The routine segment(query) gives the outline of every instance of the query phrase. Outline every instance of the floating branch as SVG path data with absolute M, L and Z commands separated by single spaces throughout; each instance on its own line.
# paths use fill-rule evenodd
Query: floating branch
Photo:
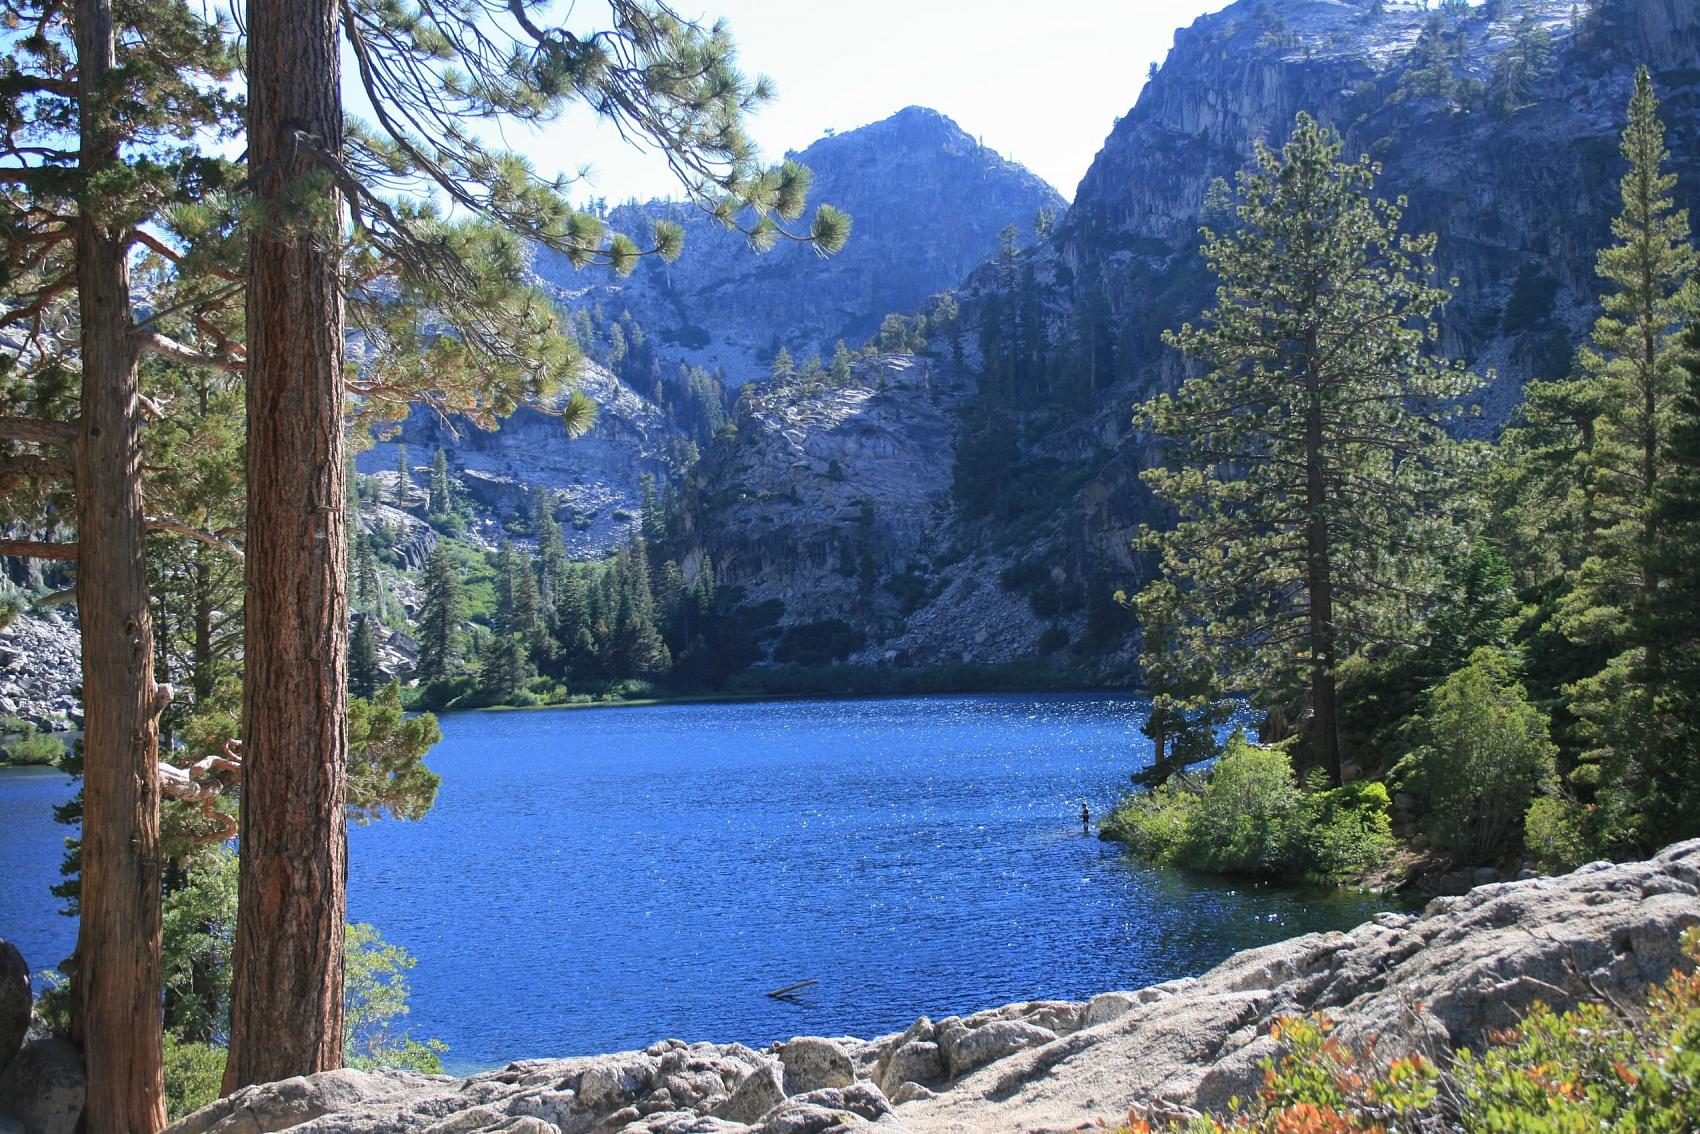
M 769 992 L 765 995 L 772 998 L 784 998 L 815 985 L 818 984 L 818 979 L 811 978 L 791 984 Z

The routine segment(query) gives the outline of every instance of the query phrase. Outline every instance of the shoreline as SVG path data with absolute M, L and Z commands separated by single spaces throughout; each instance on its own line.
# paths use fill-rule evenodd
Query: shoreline
M 570 702 L 530 705 L 487 705 L 463 708 L 417 709 L 409 712 L 429 711 L 439 715 L 470 713 L 506 713 L 569 709 L 574 710 L 636 708 L 684 704 L 761 703 L 785 703 L 803 701 L 856 701 L 979 696 L 1025 696 L 1044 695 L 1067 696 L 1123 696 L 1135 698 L 1148 697 L 1147 692 L 1129 687 L 1068 687 L 1045 686 L 1013 688 L 891 691 L 787 692 L 764 691 L 690 693 L 604 701 Z
M 1074 1001 L 1025 1001 L 962 1016 L 920 1017 L 904 1031 L 872 1038 L 803 1036 L 757 1049 L 744 1044 L 666 1039 L 636 1050 L 558 1059 L 523 1059 L 463 1079 L 392 1072 L 337 1071 L 244 1089 L 169 1128 L 167 1134 L 231 1134 L 255 1128 L 282 1130 L 335 1113 L 339 1129 L 388 1134 L 419 1129 L 413 1115 L 427 1113 L 446 1130 L 554 1131 L 591 1129 L 636 1134 L 834 1129 L 941 1134 L 1002 1130 L 1076 1130 L 1138 1110 L 1181 1115 L 1224 1111 L 1260 1088 L 1264 1062 L 1279 1050 L 1270 1028 L 1280 1019 L 1328 1013 L 1345 1048 L 1442 1060 L 1461 1047 L 1480 1049 L 1541 1001 L 1563 1009 L 1585 1000 L 1632 1005 L 1680 964 L 1682 931 L 1700 922 L 1700 839 L 1671 846 L 1648 862 L 1591 865 L 1571 874 L 1490 885 L 1431 903 L 1420 913 L 1381 913 L 1345 932 L 1314 933 L 1238 952 L 1200 975 Z

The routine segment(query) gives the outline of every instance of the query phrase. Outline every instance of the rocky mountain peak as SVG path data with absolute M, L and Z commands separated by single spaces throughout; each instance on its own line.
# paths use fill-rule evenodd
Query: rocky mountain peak
M 686 226 L 685 251 L 675 264 L 646 261 L 624 281 L 598 269 L 575 271 L 553 252 L 538 251 L 534 265 L 538 278 L 568 310 L 593 310 L 609 321 L 628 311 L 654 347 L 659 373 L 670 373 L 681 363 L 722 373 L 730 386 L 765 375 L 781 345 L 799 359 L 831 353 L 838 339 L 855 346 L 869 339 L 886 313 L 915 311 L 931 295 L 950 289 L 997 248 L 999 230 L 1012 223 L 1028 233 L 1039 209 L 1062 210 L 1061 194 L 1031 172 L 981 145 L 945 115 L 925 107 L 908 107 L 879 122 L 822 138 L 795 155 L 814 173 L 811 203 L 827 202 L 847 211 L 854 221 L 850 241 L 841 253 L 824 259 L 808 247 L 785 241 L 765 255 L 752 252 L 740 234 L 726 231 L 692 207 L 667 200 L 610 209 L 607 220 L 617 230 L 641 234 L 660 218 L 676 219 Z

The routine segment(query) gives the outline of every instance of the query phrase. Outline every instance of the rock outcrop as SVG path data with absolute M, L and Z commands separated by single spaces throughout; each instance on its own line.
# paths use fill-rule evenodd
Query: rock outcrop
M 1672 847 L 1650 862 L 1625 865 L 1593 864 L 1567 876 L 1496 884 L 1432 902 L 1421 914 L 1384 914 L 1348 933 L 1313 934 L 1237 955 L 1208 973 L 1137 991 L 1106 993 L 1085 1002 L 1037 1001 L 935 1022 L 923 1017 L 903 1033 L 872 1040 L 801 1038 L 759 1052 L 743 1045 L 662 1041 L 640 1052 L 555 1061 L 526 1061 L 467 1079 L 343 1071 L 245 1089 L 178 1123 L 167 1134 L 430 1132 L 524 1131 L 528 1134 L 813 1134 L 869 1128 L 890 1133 L 951 1134 L 1076 1130 L 1098 1118 L 1121 1116 L 1132 1104 L 1208 1109 L 1255 1091 L 1260 1063 L 1275 1050 L 1269 1027 L 1279 1016 L 1329 1012 L 1346 1044 L 1376 1039 L 1382 1056 L 1416 1050 L 1438 1058 L 1515 1021 L 1538 1000 L 1564 1007 L 1588 997 L 1631 1003 L 1678 965 L 1680 934 L 1700 921 L 1700 840 Z
M 81 636 L 74 616 L 60 608 L 43 612 L 26 612 L 17 616 L 0 634 L 0 715 L 14 716 L 45 730 L 63 730 L 79 727 L 82 720 L 80 695 L 81 675 Z
M 377 478 L 392 501 L 400 447 L 405 444 L 415 490 L 426 484 L 435 450 L 440 447 L 447 452 L 453 479 L 472 500 L 482 525 L 471 534 L 493 545 L 501 537 L 501 522 L 516 512 L 524 513 L 533 486 L 551 492 L 570 555 L 576 558 L 601 557 L 629 538 L 640 500 L 640 478 L 647 473 L 664 482 L 675 471 L 667 454 L 670 434 L 661 410 L 604 368 L 588 361 L 582 368 L 578 387 L 597 404 L 596 421 L 585 435 L 570 439 L 558 417 L 521 407 L 494 431 L 481 430 L 463 418 L 445 418 L 424 407 L 415 407 L 394 436 L 377 442 L 355 458 L 358 471 Z M 426 531 L 415 540 L 412 527 L 407 532 L 407 568 L 421 566 L 436 540 L 426 525 L 406 511 L 386 512 L 381 509 L 363 522 L 411 523 Z M 426 500 L 420 491 L 407 506 L 422 515 Z
M 4 1071 L 22 1046 L 30 1024 L 33 998 L 27 965 L 15 946 L 0 938 L 0 1071 Z
M 0 1134 L 75 1134 L 86 1098 L 86 1081 L 80 1052 L 64 1040 L 43 1036 L 27 1040 L 31 1025 L 32 1001 L 28 965 L 15 947 L 0 938 Z

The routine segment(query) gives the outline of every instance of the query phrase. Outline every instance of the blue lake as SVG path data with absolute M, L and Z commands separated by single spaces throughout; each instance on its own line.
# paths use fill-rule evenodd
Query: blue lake
M 1309 931 L 1354 925 L 1387 903 L 1374 897 L 1227 884 L 1131 863 L 1116 846 L 1081 836 L 1079 805 L 1107 812 L 1130 772 L 1149 760 L 1141 699 L 1104 695 L 977 695 L 449 715 L 429 763 L 444 776 L 436 808 L 420 823 L 385 822 L 351 830 L 350 920 L 368 921 L 416 956 L 410 1024 L 415 1035 L 446 1040 L 451 1070 L 490 1066 L 515 1058 L 626 1049 L 669 1036 L 760 1044 L 798 1034 L 875 1034 L 904 1028 L 916 1015 L 962 1013 L 1026 998 L 1077 998 L 1200 972 L 1235 950 Z M 17 941 L 34 968 L 48 967 L 72 947 L 75 927 L 48 898 L 64 833 L 46 814 L 67 792 L 62 776 L 0 771 L 0 934 Z M 820 982 L 791 1002 L 769 999 L 766 991 L 809 978 Z

